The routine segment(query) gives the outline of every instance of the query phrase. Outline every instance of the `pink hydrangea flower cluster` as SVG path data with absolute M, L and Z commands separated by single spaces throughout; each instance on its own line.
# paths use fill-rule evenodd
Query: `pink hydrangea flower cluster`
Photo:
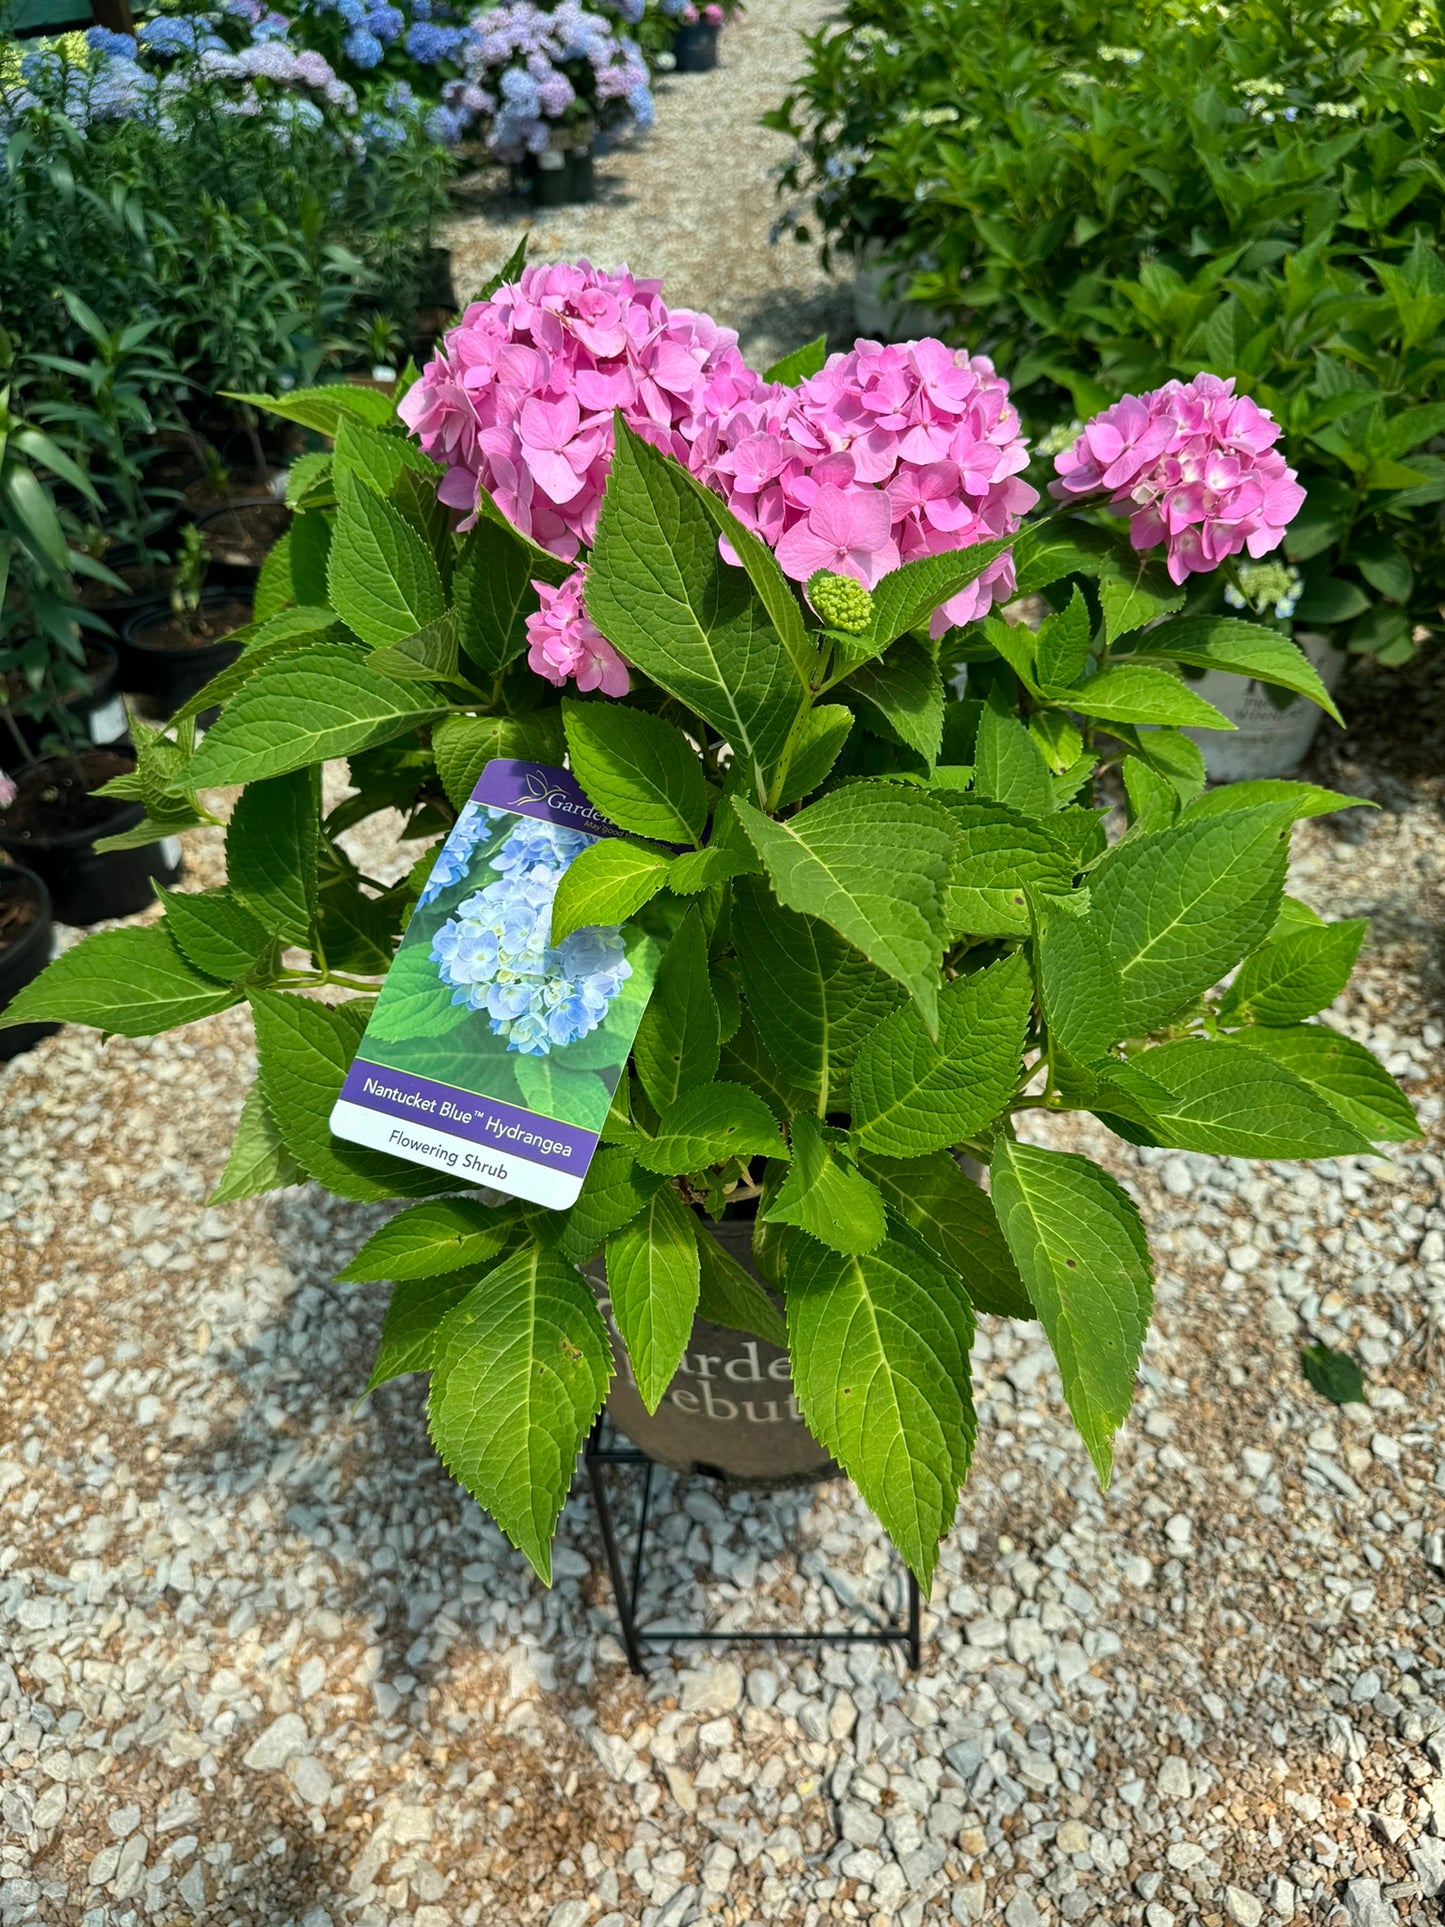
M 595 689 L 612 698 L 626 695 L 631 685 L 627 668 L 620 656 L 587 616 L 583 602 L 586 569 L 578 568 L 559 587 L 533 580 L 542 607 L 527 618 L 528 662 L 532 670 L 560 687 L 571 678 L 584 693 Z
M 400 413 L 431 457 L 446 466 L 439 499 L 474 519 L 479 483 L 487 488 L 510 521 L 542 547 L 569 561 L 592 540 L 613 446 L 613 409 L 655 446 L 686 462 L 701 424 L 755 393 L 761 383 L 738 354 L 736 334 L 697 312 L 669 309 L 660 298 L 661 282 L 601 271 L 584 262 L 527 267 L 518 282 L 469 307 L 401 404 Z
M 1016 412 L 991 362 L 929 339 L 891 346 L 861 340 L 851 353 L 832 355 L 822 370 L 795 389 L 773 387 L 710 421 L 693 443 L 692 470 L 723 494 L 739 519 L 772 546 L 785 573 L 803 583 L 818 569 L 853 577 L 867 587 L 904 562 L 973 545 L 1013 531 L 1039 496 L 1019 475 L 1029 460 Z M 973 620 L 1013 592 L 1015 577 L 1010 556 L 997 559 L 973 584 L 933 613 L 931 633 Z
M 1128 396 L 1091 419 L 1074 445 L 1055 458 L 1058 475 L 1049 492 L 1061 499 L 1108 493 L 1110 505 L 1128 512 L 1132 547 L 1142 551 L 1165 543 L 1168 574 L 1179 585 L 1193 572 L 1206 572 L 1245 548 L 1255 559 L 1277 548 L 1306 495 L 1275 445 L 1281 432 L 1279 424 L 1250 398 L 1234 394 L 1234 381 L 1202 372 L 1187 383 L 1174 381 L 1141 397 Z

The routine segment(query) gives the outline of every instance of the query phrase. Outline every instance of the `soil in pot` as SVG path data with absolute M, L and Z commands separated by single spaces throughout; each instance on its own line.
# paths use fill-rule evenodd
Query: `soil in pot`
M 16 771 L 17 797 L 0 816 L 0 851 L 37 873 L 49 891 L 55 918 L 78 926 L 138 912 L 153 902 L 152 878 L 169 885 L 181 874 L 180 841 L 170 838 L 132 850 L 96 852 L 95 842 L 136 827 L 145 815 L 142 803 L 92 794 L 100 784 L 135 767 L 133 754 L 122 748 L 96 748 L 68 758 L 50 758 Z
M 218 485 L 208 476 L 198 477 L 186 486 L 183 493 L 185 507 L 194 519 L 202 520 L 235 504 L 254 502 L 268 503 L 277 501 L 284 492 L 287 469 L 281 466 L 258 469 L 251 465 L 227 469 L 225 483 Z
M 622 1342 L 612 1323 L 603 1262 L 598 1260 L 585 1268 L 611 1330 L 617 1373 L 607 1399 L 607 1413 L 619 1430 L 652 1459 L 679 1471 L 698 1472 L 734 1484 L 764 1488 L 817 1482 L 837 1475 L 838 1467 L 806 1428 L 795 1399 L 787 1352 L 760 1338 L 697 1319 L 683 1361 L 654 1414 L 648 1415 L 633 1381 Z M 700 1226 L 761 1284 L 751 1256 L 753 1213 L 731 1212 L 719 1224 L 700 1218 Z
M 137 563 L 104 557 L 105 564 L 124 584 L 123 590 L 111 590 L 105 585 L 86 580 L 80 583 L 79 600 L 82 606 L 103 616 L 118 635 L 126 622 L 137 610 L 169 594 L 174 578 L 174 569 L 167 563 L 158 565 L 149 573 Z
M 287 531 L 291 514 L 284 504 L 269 499 L 250 502 L 237 502 L 197 518 L 208 562 L 208 579 L 214 582 L 245 581 L 253 585 L 269 552 Z
M 117 652 L 108 644 L 89 638 L 85 644 L 86 685 L 65 698 L 64 707 L 82 741 L 97 746 L 118 742 L 126 736 L 128 721 L 122 697 Z M 51 726 L 46 718 L 14 714 L 11 720 L 29 749 L 37 753 Z M 10 702 L 22 701 L 29 688 L 21 674 L 12 671 L 0 681 L 0 689 Z M 9 733 L 0 733 L 0 758 Z
M 62 1028 L 53 1022 L 6 1026 L 4 1012 L 21 990 L 38 976 L 50 960 L 53 946 L 53 925 L 48 891 L 39 877 L 21 866 L 0 863 L 0 1062 L 8 1061 Z
M 161 720 L 169 716 L 216 675 L 239 657 L 244 645 L 234 634 L 251 620 L 251 601 L 224 587 L 203 592 L 200 609 L 192 616 L 177 616 L 168 603 L 154 603 L 138 611 L 125 627 L 122 642 L 122 670 L 128 686 L 140 699 L 139 707 L 150 720 Z

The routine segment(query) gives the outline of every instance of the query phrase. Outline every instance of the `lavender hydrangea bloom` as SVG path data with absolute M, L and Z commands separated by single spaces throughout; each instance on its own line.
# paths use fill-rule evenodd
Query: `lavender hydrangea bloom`
M 616 929 L 581 929 L 554 948 L 550 943 L 552 908 L 558 885 L 569 863 L 596 839 L 564 827 L 522 819 L 489 863 L 497 879 L 465 899 L 434 937 L 431 954 L 443 983 L 453 987 L 453 1003 L 486 1013 L 493 1034 L 506 1038 L 508 1051 L 542 1056 L 577 1041 L 599 1026 L 632 969 Z M 443 856 L 451 882 L 459 879 L 478 838 L 506 811 L 467 805 Z M 461 830 L 455 854 L 450 849 Z

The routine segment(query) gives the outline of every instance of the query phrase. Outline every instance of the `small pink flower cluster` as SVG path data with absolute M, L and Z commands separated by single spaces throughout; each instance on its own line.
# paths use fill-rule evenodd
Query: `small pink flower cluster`
M 1029 458 L 1007 387 L 990 362 L 929 339 L 895 346 L 862 341 L 850 353 L 831 356 L 822 370 L 795 389 L 774 387 L 707 422 L 693 443 L 692 471 L 725 496 L 734 514 L 772 546 L 785 573 L 802 583 L 819 569 L 852 577 L 868 587 L 906 561 L 964 548 L 1015 530 L 1039 496 L 1020 476 Z M 932 634 L 974 619 L 1014 591 L 1013 561 L 1004 555 L 932 616 Z
M 1255 559 L 1276 548 L 1306 496 L 1275 444 L 1281 432 L 1278 424 L 1248 397 L 1234 395 L 1234 381 L 1202 372 L 1187 383 L 1173 381 L 1143 397 L 1127 396 L 1092 419 L 1074 445 L 1055 458 L 1058 475 L 1049 492 L 1061 499 L 1109 492 L 1111 506 L 1128 511 L 1131 543 L 1139 551 L 1166 544 L 1170 579 L 1181 585 L 1192 572 L 1206 572 L 1246 548 Z
M 647 440 L 686 463 L 700 423 L 754 393 L 760 382 L 738 355 L 736 335 L 702 314 L 666 308 L 656 281 L 603 272 L 585 262 L 531 267 L 488 300 L 471 304 L 399 408 L 429 456 L 446 466 L 439 499 L 474 518 L 479 483 L 486 487 L 511 522 L 541 546 L 569 561 L 592 539 L 612 452 L 614 407 Z
M 597 689 L 611 698 L 626 695 L 631 685 L 627 668 L 620 656 L 587 616 L 583 603 L 586 568 L 578 568 L 559 587 L 533 580 L 542 607 L 527 618 L 528 662 L 532 670 L 560 687 L 572 678 L 583 692 Z

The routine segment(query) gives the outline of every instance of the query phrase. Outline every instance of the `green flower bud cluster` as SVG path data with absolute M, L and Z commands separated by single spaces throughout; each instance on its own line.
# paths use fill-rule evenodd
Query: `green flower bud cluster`
M 870 592 L 854 579 L 820 570 L 811 577 L 806 586 L 807 597 L 828 627 L 850 634 L 859 634 L 869 627 L 873 614 L 873 602 Z

